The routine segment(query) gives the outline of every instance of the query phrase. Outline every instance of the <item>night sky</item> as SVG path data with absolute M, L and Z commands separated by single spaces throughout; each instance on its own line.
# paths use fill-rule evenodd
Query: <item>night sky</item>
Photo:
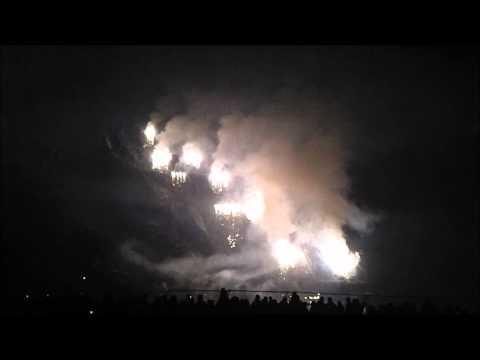
M 137 232 L 135 223 L 140 214 L 154 214 L 159 211 L 133 168 L 113 159 L 104 137 L 117 138 L 123 133 L 144 126 L 158 99 L 181 88 L 264 96 L 282 87 L 313 88 L 328 101 L 335 102 L 351 123 L 349 175 L 352 183 L 350 197 L 359 206 L 380 215 L 380 220 L 369 235 L 352 237 L 351 242 L 362 249 L 368 275 L 368 287 L 390 294 L 444 295 L 472 296 L 478 293 L 479 256 L 474 214 L 476 165 L 475 138 L 478 133 L 478 69 L 472 49 L 463 47 L 380 47 L 358 46 L 284 47 L 231 47 L 57 46 L 3 47 L 2 83 L 3 197 L 5 226 L 3 236 L 8 250 L 1 255 L 7 270 L 9 292 L 13 294 L 85 285 L 81 282 L 82 273 L 88 274 L 90 286 L 109 291 L 137 286 L 150 276 L 139 271 L 133 274 L 121 262 L 117 247 L 118 235 Z

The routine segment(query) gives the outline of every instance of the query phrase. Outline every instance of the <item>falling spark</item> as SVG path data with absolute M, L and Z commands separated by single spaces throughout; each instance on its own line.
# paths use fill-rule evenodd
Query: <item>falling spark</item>
M 305 265 L 307 261 L 305 255 L 301 249 L 297 246 L 293 244 L 288 240 L 282 239 L 274 243 L 272 251 L 274 257 L 280 266 L 281 270 L 285 271 L 289 269 L 294 268 L 298 265 Z
M 230 248 L 235 248 L 236 246 L 237 239 L 239 238 L 239 234 L 238 233 L 234 235 L 229 234 L 227 237 L 227 241 Z
M 191 166 L 197 169 L 200 168 L 201 164 L 203 160 L 203 156 L 201 152 L 194 144 L 188 143 L 183 146 L 182 151 L 182 156 L 180 160 L 186 165 Z
M 245 219 L 241 205 L 235 202 L 226 202 L 224 203 L 219 203 L 214 205 L 215 212 L 216 216 L 220 218 L 220 224 L 223 228 L 222 232 L 223 231 L 226 237 L 227 243 L 229 247 L 233 249 L 233 248 L 237 247 L 239 242 L 242 241 L 243 237 L 241 234 L 243 231 L 245 223 L 244 220 Z
M 175 186 L 179 186 L 185 183 L 186 181 L 187 173 L 182 171 L 172 171 L 171 173 L 172 185 Z
M 169 170 L 168 169 L 168 167 L 172 158 L 172 155 L 169 149 L 165 146 L 163 146 L 159 144 L 157 144 L 154 149 L 151 155 L 152 167 L 152 169 L 157 169 L 161 171 Z
M 151 145 L 155 144 L 154 143 L 155 138 L 156 134 L 156 130 L 153 124 L 149 122 L 147 125 L 147 126 L 144 131 L 144 134 L 146 138 L 148 143 Z

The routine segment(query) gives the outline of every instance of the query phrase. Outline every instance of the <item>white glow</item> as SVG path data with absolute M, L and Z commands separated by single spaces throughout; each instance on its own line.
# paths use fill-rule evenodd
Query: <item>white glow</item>
M 273 257 L 275 258 L 279 265 L 282 270 L 287 270 L 291 268 L 294 268 L 299 265 L 305 265 L 307 261 L 304 253 L 302 249 L 287 240 L 284 239 L 277 241 L 273 244 L 272 253 Z
M 241 205 L 237 203 L 233 202 L 225 202 L 223 203 L 219 203 L 214 205 L 215 214 L 217 215 L 224 216 L 239 216 L 243 213 Z
M 340 231 L 338 231 L 331 229 L 322 231 L 320 241 L 317 246 L 319 249 L 321 258 L 327 265 L 335 275 L 343 277 L 348 279 L 355 274 L 356 267 L 358 266 L 360 260 L 360 256 L 358 252 L 352 253 L 349 249 Z
M 148 143 L 152 145 L 154 144 L 154 142 L 156 134 L 156 130 L 153 124 L 149 122 L 147 125 L 147 126 L 144 131 L 144 134 L 146 138 Z
M 178 186 L 185 183 L 186 181 L 187 173 L 182 171 L 172 171 L 171 173 L 172 185 L 174 186 Z
M 188 143 L 183 146 L 182 150 L 182 154 L 181 161 L 182 162 L 186 165 L 188 165 L 196 168 L 199 169 L 203 160 L 203 155 L 201 151 L 193 144 L 192 143 Z
M 151 155 L 152 167 L 152 169 L 157 169 L 163 171 L 167 170 L 169 165 L 172 158 L 172 155 L 168 147 L 158 144 L 157 144 L 154 149 Z
M 219 193 L 223 192 L 228 186 L 231 180 L 231 176 L 229 172 L 225 169 L 217 165 L 213 165 L 208 178 L 212 189 L 214 192 Z
M 244 214 L 250 221 L 255 222 L 259 221 L 263 216 L 265 209 L 265 205 L 263 195 L 260 191 L 256 190 L 246 195 L 243 201 L 242 210 Z

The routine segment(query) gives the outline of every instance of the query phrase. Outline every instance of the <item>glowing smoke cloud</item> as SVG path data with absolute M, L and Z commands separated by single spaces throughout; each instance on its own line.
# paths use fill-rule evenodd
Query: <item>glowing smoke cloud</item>
M 265 210 L 264 198 L 262 192 L 258 190 L 255 190 L 246 194 L 244 198 L 241 206 L 243 214 L 248 218 L 251 222 L 256 223 L 262 218 Z
M 264 215 L 255 221 L 268 235 L 269 242 L 281 242 L 274 246 L 273 255 L 281 267 L 294 267 L 298 263 L 285 257 L 287 245 L 279 239 L 285 239 L 292 233 L 302 231 L 306 227 L 315 229 L 319 236 L 309 238 L 307 242 L 321 249 L 318 254 L 335 275 L 347 278 L 351 276 L 359 262 L 359 253 L 351 254 L 343 236 L 327 236 L 319 231 L 328 224 L 341 234 L 342 224 L 353 224 L 348 215 L 352 206 L 344 197 L 348 184 L 344 168 L 344 152 L 336 137 L 324 135 L 320 132 L 308 134 L 311 129 L 308 117 L 299 127 L 294 126 L 296 117 L 292 114 L 279 112 L 254 119 L 226 117 L 219 132 L 220 138 L 219 150 L 224 150 L 214 155 L 223 161 L 227 161 L 232 152 L 224 141 L 230 143 L 244 139 L 249 144 L 243 146 L 247 151 L 238 154 L 235 160 L 230 158 L 234 173 L 243 175 L 264 198 Z M 300 259 L 299 252 L 290 247 L 294 259 Z M 304 137 L 303 144 L 296 140 Z
M 226 190 L 229 185 L 231 180 L 231 176 L 229 172 L 221 166 L 214 164 L 211 168 L 209 176 L 209 181 L 212 191 L 218 194 Z
M 303 94 L 299 95 L 287 92 L 264 101 L 265 106 L 257 107 L 247 115 L 228 107 L 221 115 L 215 106 L 218 102 L 218 95 L 210 104 L 208 96 L 201 97 L 201 101 L 191 101 L 186 116 L 178 116 L 169 121 L 156 139 L 163 144 L 184 144 L 182 161 L 198 168 L 204 159 L 192 150 L 194 144 L 213 144 L 205 140 L 211 135 L 211 124 L 216 124 L 216 145 L 212 147 L 202 145 L 203 153 L 211 157 L 213 161 L 208 178 L 213 191 L 221 193 L 224 189 L 232 190 L 231 178 L 236 177 L 243 179 L 244 188 L 233 202 L 227 198 L 215 205 L 215 214 L 222 216 L 245 216 L 266 235 L 252 235 L 249 240 L 250 244 L 258 248 L 257 257 L 252 258 L 241 252 L 235 255 L 235 266 L 256 266 L 271 270 L 270 258 L 279 268 L 286 270 L 300 266 L 308 266 L 308 262 L 317 260 L 326 264 L 333 274 L 346 279 L 353 276 L 360 261 L 359 253 L 350 251 L 342 231 L 342 226 L 347 225 L 361 231 L 365 230 L 370 222 L 370 216 L 361 211 L 347 199 L 349 183 L 345 170 L 347 155 L 340 131 L 332 131 L 338 127 L 340 116 L 330 107 L 322 104 L 321 99 Z M 168 264 L 159 264 L 158 269 L 166 269 L 179 275 L 189 273 L 182 271 L 182 266 L 190 263 L 187 258 L 169 260 Z M 209 268 L 209 279 L 225 279 L 223 274 L 238 285 L 245 280 L 237 272 L 222 269 L 222 276 Z M 163 147 L 163 153 L 156 154 L 157 163 L 164 166 L 172 157 L 166 156 L 168 148 Z M 193 114 L 204 114 L 205 109 L 213 109 L 216 119 L 194 118 Z M 195 271 L 202 272 L 202 260 L 197 258 L 195 262 Z M 314 257 L 307 260 L 307 253 L 302 249 L 315 249 Z M 292 233 L 298 234 L 298 242 L 287 241 Z M 218 260 L 224 255 L 216 255 L 215 260 L 229 265 L 229 259 Z M 208 256 L 204 261 L 205 267 L 212 262 Z
M 317 245 L 320 257 L 335 274 L 342 276 L 348 279 L 355 274 L 355 271 L 360 260 L 359 252 L 351 252 L 347 246 L 342 234 L 338 230 L 332 229 L 325 229 L 320 235 L 320 240 Z
M 278 262 L 281 269 L 285 271 L 291 268 L 294 268 L 298 265 L 306 265 L 307 261 L 304 252 L 297 246 L 289 242 L 288 240 L 282 239 L 274 242 L 273 247 L 273 255 Z
M 172 155 L 169 149 L 165 146 L 158 144 L 157 144 L 154 149 L 151 155 L 152 167 L 152 169 L 157 169 L 161 171 L 169 170 L 168 169 L 169 165 L 171 160 L 172 160 Z
M 147 140 L 148 144 L 153 145 L 155 140 L 156 132 L 155 126 L 150 122 L 147 125 L 147 126 L 144 131 L 144 134 Z
M 265 209 L 263 196 L 260 191 L 256 190 L 251 193 L 248 193 L 242 200 L 242 202 L 227 202 L 219 203 L 214 205 L 215 211 L 217 215 L 228 216 L 226 215 L 234 216 L 238 216 L 243 215 L 249 220 L 254 223 L 259 221 L 263 215 Z
M 201 152 L 195 145 L 191 143 L 188 143 L 184 145 L 182 149 L 182 153 L 181 162 L 185 164 L 186 165 L 191 166 L 197 169 L 200 168 L 201 164 L 203 160 L 203 156 Z

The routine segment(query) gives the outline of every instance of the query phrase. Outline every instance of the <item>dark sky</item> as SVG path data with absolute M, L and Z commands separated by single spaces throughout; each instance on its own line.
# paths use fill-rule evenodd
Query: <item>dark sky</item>
M 131 168 L 113 161 L 105 145 L 105 136 L 144 123 L 160 97 L 180 89 L 193 88 L 243 94 L 252 92 L 261 95 L 282 87 L 316 88 L 321 95 L 340 104 L 352 120 L 353 134 L 350 151 L 355 155 L 348 168 L 352 183 L 351 197 L 360 206 L 383 215 L 373 234 L 355 239 L 364 250 L 370 285 L 389 293 L 435 294 L 456 293 L 471 297 L 477 290 L 479 254 L 474 232 L 475 136 L 475 122 L 478 115 L 478 70 L 472 48 L 458 47 L 371 47 L 367 46 L 279 47 L 112 47 L 23 46 L 2 48 L 2 94 L 3 174 L 4 204 L 7 226 L 4 232 L 7 248 L 3 259 L 8 271 L 9 289 L 13 292 L 37 288 L 50 288 L 76 281 L 85 271 L 109 285 L 117 273 L 104 271 L 113 261 L 116 230 L 128 231 L 125 214 L 118 207 L 136 206 L 148 213 L 153 207 Z

